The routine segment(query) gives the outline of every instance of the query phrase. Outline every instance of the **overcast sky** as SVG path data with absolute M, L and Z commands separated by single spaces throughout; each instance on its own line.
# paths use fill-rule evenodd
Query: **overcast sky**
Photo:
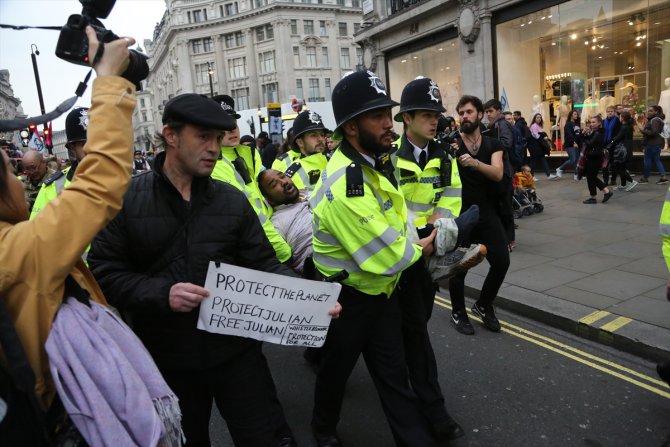
M 87 72 L 85 67 L 72 64 L 55 57 L 55 48 L 59 31 L 33 30 L 18 31 L 5 29 L 0 29 L 0 69 L 8 69 L 10 73 L 10 80 L 15 96 L 21 100 L 24 112 L 29 116 L 40 115 L 40 109 L 31 60 L 31 44 L 36 44 L 40 53 L 37 60 L 46 112 L 51 111 L 64 100 L 72 96 L 79 82 L 83 79 Z M 70 14 L 79 14 L 82 8 L 78 0 L 0 0 L 0 23 L 15 25 L 46 26 L 63 26 Z M 155 25 L 161 18 L 165 9 L 165 0 L 117 0 L 114 8 L 107 19 L 102 20 L 106 27 L 120 36 L 133 36 L 143 48 L 143 40 L 152 38 Z M 86 93 L 76 104 L 81 106 L 90 106 L 91 82 Z M 64 115 L 53 123 L 54 131 L 64 129 Z

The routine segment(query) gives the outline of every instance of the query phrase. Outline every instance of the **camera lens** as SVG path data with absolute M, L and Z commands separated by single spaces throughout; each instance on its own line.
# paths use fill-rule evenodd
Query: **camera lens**
M 140 82 L 148 76 L 149 69 L 147 61 L 148 57 L 145 55 L 135 50 L 129 50 L 129 64 L 122 76 L 126 79 L 135 84 L 138 90 L 141 90 L 141 86 Z

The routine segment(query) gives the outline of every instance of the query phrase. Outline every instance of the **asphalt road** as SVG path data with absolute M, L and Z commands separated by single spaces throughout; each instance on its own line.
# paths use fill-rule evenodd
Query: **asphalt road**
M 654 365 L 646 361 L 505 312 L 498 312 L 504 331 L 495 335 L 473 320 L 477 335 L 467 337 L 458 333 L 449 324 L 449 301 L 438 298 L 430 325 L 443 390 L 450 413 L 464 428 L 466 436 L 452 443 L 453 446 L 619 446 L 670 447 L 670 388 L 658 379 Z M 267 345 L 265 349 L 288 420 L 301 447 L 314 445 L 309 428 L 315 375 L 302 359 L 302 349 Z M 338 430 L 345 446 L 383 447 L 394 445 L 375 391 L 364 364 L 360 360 L 349 382 L 341 420 Z M 214 410 L 211 425 L 213 446 L 232 446 L 223 421 Z

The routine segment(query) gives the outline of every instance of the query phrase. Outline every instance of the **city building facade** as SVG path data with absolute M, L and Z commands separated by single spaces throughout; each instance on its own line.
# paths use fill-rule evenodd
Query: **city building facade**
M 146 81 L 146 110 L 139 106 L 135 118 L 136 144 L 142 145 L 143 136 L 161 128 L 160 120 L 165 103 L 175 95 L 190 92 L 205 94 L 228 94 L 234 97 L 238 111 L 253 111 L 243 115 L 240 124 L 243 134 L 249 130 L 243 126 L 254 118 L 256 109 L 271 103 L 289 104 L 292 98 L 304 99 L 309 103 L 330 102 L 331 90 L 344 73 L 362 67 L 362 50 L 352 36 L 359 31 L 362 17 L 360 0 L 305 0 L 298 2 L 283 0 L 168 0 L 166 12 L 155 30 L 153 40 L 145 40 L 144 45 L 149 56 L 150 74 Z
M 17 118 L 25 118 L 26 116 L 22 108 L 20 99 L 14 96 L 14 93 L 11 85 L 9 69 L 0 69 L 0 120 L 9 120 Z M 18 131 L 12 131 L 10 132 L 0 132 L 0 139 L 4 139 L 13 143 L 18 147 L 21 147 L 21 140 Z
M 536 112 L 542 113 L 549 128 L 563 117 L 564 111 L 574 108 L 582 112 L 582 119 L 604 111 L 608 104 L 621 104 L 635 113 L 644 113 L 648 105 L 670 100 L 670 86 L 664 82 L 670 75 L 670 2 L 662 0 L 571 0 L 567 1 L 541 0 L 365 0 L 362 5 L 364 17 L 363 27 L 355 38 L 363 48 L 364 65 L 375 70 L 386 82 L 393 98 L 398 99 L 403 86 L 418 75 L 431 77 L 438 82 L 448 114 L 455 115 L 455 105 L 461 94 L 472 94 L 485 99 L 504 97 L 510 110 L 520 110 L 527 118 Z

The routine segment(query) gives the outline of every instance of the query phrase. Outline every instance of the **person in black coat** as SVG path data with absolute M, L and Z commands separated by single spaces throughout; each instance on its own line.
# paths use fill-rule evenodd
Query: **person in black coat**
M 563 147 L 568 152 L 569 158 L 558 167 L 555 174 L 560 178 L 567 167 L 571 166 L 576 168 L 580 154 L 582 142 L 582 131 L 580 121 L 580 116 L 577 110 L 573 109 L 570 113 L 570 118 L 565 125 L 564 130 L 564 138 Z M 575 181 L 577 178 L 576 173 L 575 175 Z
M 632 117 L 629 111 L 623 111 L 620 117 L 621 125 L 618 132 L 607 147 L 612 157 L 614 173 L 612 179 L 617 173 L 621 178 L 621 189 L 628 191 L 632 190 L 638 183 L 632 179 L 627 169 L 628 163 L 632 160 L 633 144 L 633 136 Z M 628 181 L 631 184 L 627 185 Z
M 585 131 L 585 157 L 586 157 L 584 169 L 587 180 L 590 196 L 591 197 L 583 201 L 584 204 L 597 204 L 596 196 L 597 194 L 596 188 L 605 193 L 601 203 L 605 203 L 611 198 L 613 194 L 602 180 L 598 176 L 604 157 L 604 150 L 602 123 L 602 117 L 598 115 L 591 118 L 589 124 L 589 129 Z

